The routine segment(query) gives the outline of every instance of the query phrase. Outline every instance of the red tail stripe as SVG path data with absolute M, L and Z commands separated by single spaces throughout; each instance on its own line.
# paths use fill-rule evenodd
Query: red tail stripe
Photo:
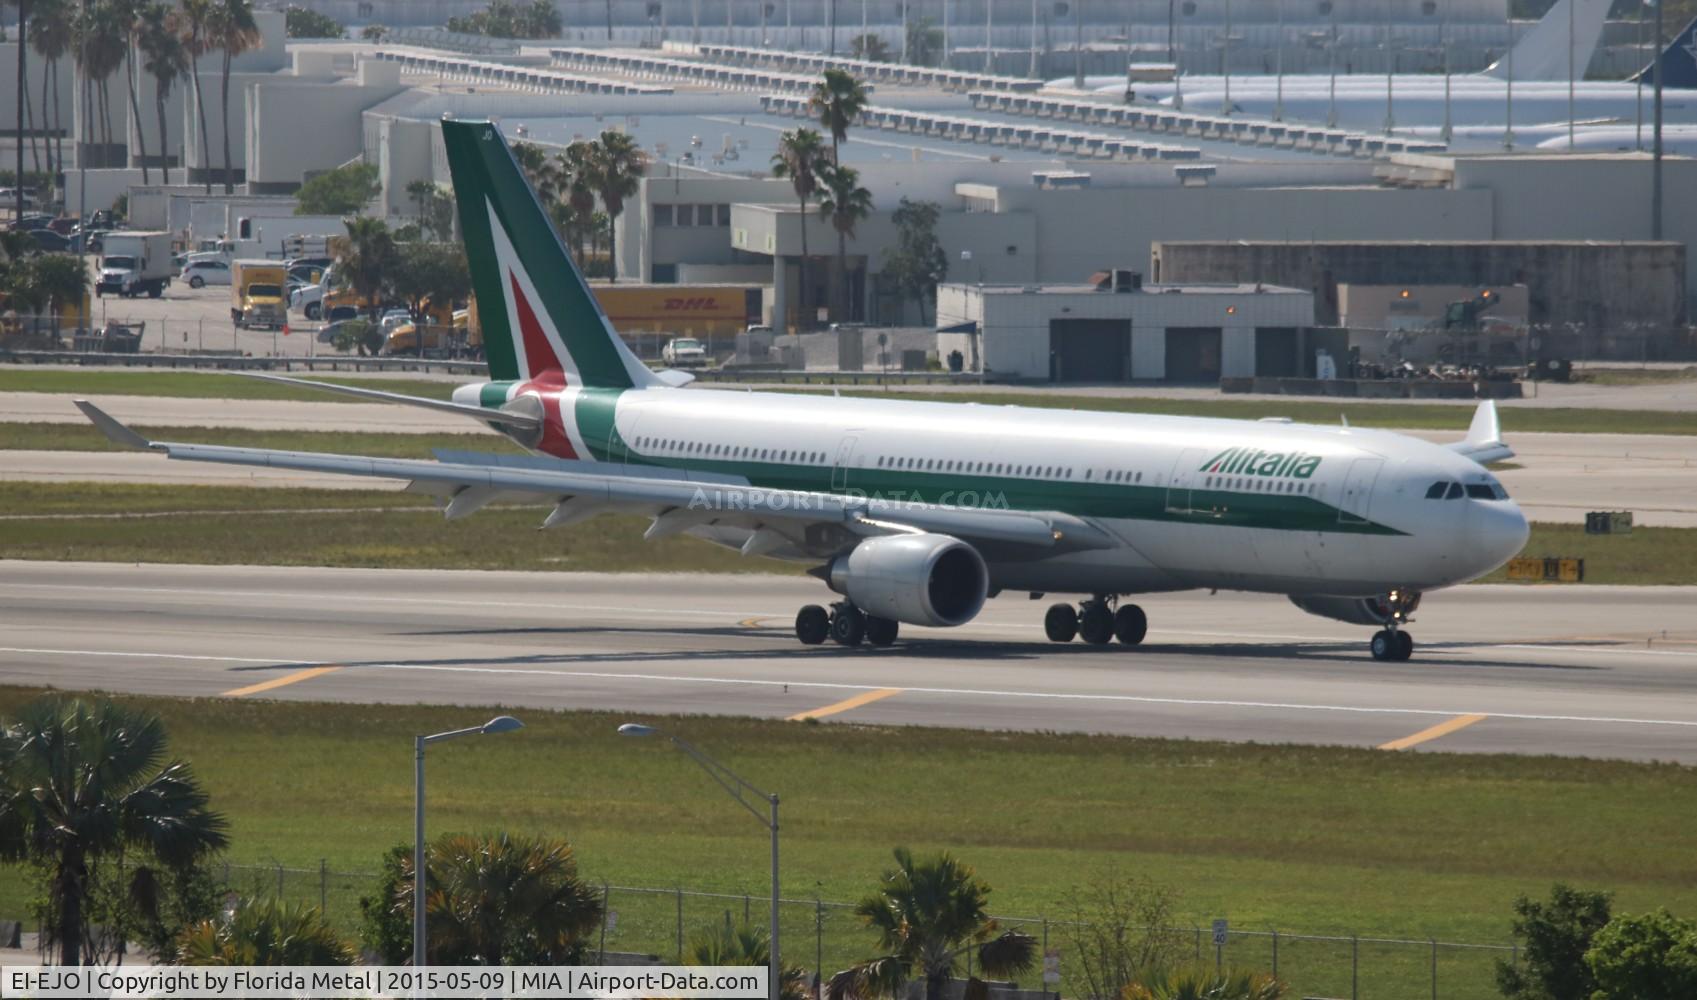
M 516 274 L 509 271 L 509 279 L 515 303 L 528 368 L 532 377 L 538 377 L 544 372 L 551 370 L 563 370 L 563 360 L 558 358 L 541 327 L 532 308 L 522 290 Z

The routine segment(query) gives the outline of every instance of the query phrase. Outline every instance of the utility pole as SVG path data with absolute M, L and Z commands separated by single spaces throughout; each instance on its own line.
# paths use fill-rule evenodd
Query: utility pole
M 1567 8 L 1569 35 L 1567 47 L 1568 81 L 1568 135 L 1570 152 L 1575 146 L 1576 111 L 1575 106 L 1576 66 L 1576 37 L 1575 14 L 1576 3 L 1569 3 Z
M 1230 63 L 1231 47 L 1231 39 L 1233 28 L 1233 11 L 1232 0 L 1226 0 L 1226 22 L 1225 31 L 1222 41 L 1222 53 L 1221 62 L 1224 81 L 1224 93 L 1221 111 L 1222 115 L 1230 115 L 1232 110 L 1231 89 L 1231 67 Z
M 1285 0 L 1274 0 L 1277 16 L 1276 69 L 1277 77 L 1276 102 L 1273 120 L 1282 122 L 1284 113 L 1283 98 L 1284 71 L 1285 27 L 1283 8 Z
M 1509 20 L 1509 46 L 1506 58 L 1506 74 L 1507 78 L 1506 93 L 1507 99 L 1505 121 L 1504 148 L 1511 151 L 1514 147 L 1513 114 L 1514 80 L 1514 55 L 1517 30 L 1511 13 Z
M 1032 0 L 1031 9 L 1031 23 L 1029 39 L 1030 56 L 1029 60 L 1028 77 L 1036 79 L 1039 75 L 1038 36 L 1039 18 L 1039 0 Z
M 985 0 L 986 24 L 985 62 L 984 67 L 986 73 L 994 73 L 993 16 L 994 0 Z
M 1444 118 L 1442 136 L 1444 142 L 1449 143 L 1453 136 L 1452 113 L 1452 66 L 1448 35 L 1450 0 L 1444 0 L 1443 21 L 1441 25 L 1440 46 L 1443 50 L 1445 89 Z
M 1653 146 L 1652 181 L 1652 218 L 1651 239 L 1658 241 L 1663 240 L 1663 160 L 1664 152 L 1663 135 L 1664 113 L 1664 56 L 1663 35 L 1664 27 L 1663 2 L 1657 2 L 1655 11 L 1653 48 L 1654 52 Z
M 1336 91 L 1337 83 L 1337 53 L 1339 45 L 1339 37 L 1335 1 L 1331 8 L 1330 20 L 1329 71 L 1329 91 L 1328 128 L 1335 128 L 1337 124 Z
M 1082 14 L 1085 0 L 1074 0 L 1073 7 L 1075 22 L 1075 89 L 1084 90 L 1083 33 Z

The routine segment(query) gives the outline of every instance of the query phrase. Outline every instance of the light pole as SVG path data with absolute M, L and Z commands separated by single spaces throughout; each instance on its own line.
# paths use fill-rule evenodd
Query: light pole
M 425 748 L 429 744 L 471 735 L 491 735 L 509 732 L 522 728 L 523 724 L 516 718 L 503 715 L 491 719 L 484 725 L 430 735 L 415 735 L 415 829 L 413 906 L 413 968 L 422 968 L 426 964 L 425 871 Z
M 636 723 L 628 723 L 618 726 L 619 735 L 637 737 L 660 736 L 690 757 L 740 804 L 769 829 L 771 837 L 771 889 L 768 972 L 769 976 L 769 997 L 773 1000 L 780 998 L 779 906 L 779 796 L 762 791 L 685 740 L 652 726 Z M 764 800 L 770 813 L 764 815 L 748 796 Z

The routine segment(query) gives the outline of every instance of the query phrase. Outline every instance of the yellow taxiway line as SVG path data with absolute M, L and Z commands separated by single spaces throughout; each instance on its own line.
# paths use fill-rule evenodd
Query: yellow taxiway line
M 884 688 L 864 692 L 844 700 L 816 709 L 790 716 L 788 721 L 803 721 L 809 719 L 817 719 L 835 715 L 902 693 L 902 689 Z
M 263 682 L 223 692 L 221 696 L 235 698 L 265 692 L 338 671 L 341 667 L 330 666 L 303 669 Z
M 1457 716 L 1406 737 L 1383 744 L 1377 749 L 1386 750 L 1400 750 L 1410 748 L 1455 732 L 1487 719 L 1489 716 L 1482 714 L 1466 714 Z

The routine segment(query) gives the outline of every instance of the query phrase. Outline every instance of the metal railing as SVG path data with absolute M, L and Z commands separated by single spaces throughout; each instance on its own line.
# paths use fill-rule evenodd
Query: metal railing
M 1428 939 L 1231 929 L 1217 945 L 1211 926 L 1174 926 L 1164 930 L 1187 956 L 1202 964 L 1273 971 L 1292 987 L 1291 996 L 1368 1000 L 1484 1000 L 1496 996 L 1495 971 L 1498 961 L 1519 962 L 1515 945 L 1451 942 Z M 728 918 L 759 928 L 767 923 L 769 902 L 763 889 L 742 893 L 602 884 L 604 918 L 595 938 L 596 955 L 649 956 L 656 962 L 681 962 L 692 936 Z M 360 898 L 375 893 L 379 876 L 370 872 L 337 872 L 322 861 L 316 869 L 273 865 L 224 865 L 219 874 L 232 891 L 318 905 L 345 932 L 354 933 L 361 922 Z M 781 899 L 780 922 L 786 962 L 828 975 L 870 955 L 875 944 L 849 904 L 827 899 Z M 1068 934 L 1076 922 L 1037 916 L 996 916 L 1002 929 L 1020 929 L 1036 937 L 1042 950 L 1059 949 L 1060 982 L 1044 986 L 1063 995 L 1083 995 L 1083 977 Z M 1036 969 L 1022 985 L 1040 989 Z

